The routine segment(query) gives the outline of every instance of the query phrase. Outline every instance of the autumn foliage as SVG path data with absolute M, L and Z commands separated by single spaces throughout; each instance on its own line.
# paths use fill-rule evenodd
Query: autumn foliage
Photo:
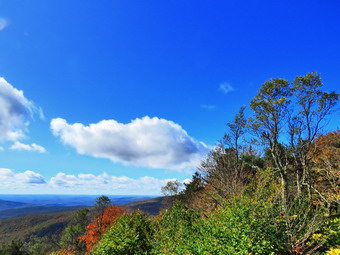
M 313 172 L 314 176 L 313 176 L 316 183 L 314 188 L 318 190 L 319 194 L 324 201 L 330 204 L 340 204 L 340 188 L 339 190 L 340 182 L 340 131 L 335 131 L 321 136 L 316 139 L 315 146 L 310 153 L 315 167 Z
M 87 230 L 84 236 L 79 237 L 79 240 L 86 243 L 86 249 L 87 253 L 91 251 L 93 247 L 97 244 L 100 239 L 101 236 L 105 231 L 107 229 L 114 223 L 116 218 L 120 216 L 126 212 L 127 211 L 123 208 L 118 207 L 114 206 L 109 206 L 111 207 L 106 208 L 103 213 L 97 216 L 87 227 Z
M 340 151 L 340 130 L 338 131 L 331 132 L 325 135 L 323 135 L 317 138 L 316 143 L 315 149 L 312 154 L 313 156 L 313 161 L 318 164 L 323 164 L 324 166 L 335 167 L 339 167 Z

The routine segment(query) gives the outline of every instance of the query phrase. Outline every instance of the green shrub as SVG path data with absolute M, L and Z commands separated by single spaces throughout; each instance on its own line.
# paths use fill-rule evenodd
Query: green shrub
M 194 242 L 196 237 L 195 232 L 195 222 L 199 219 L 199 215 L 193 210 L 187 209 L 183 204 L 179 202 L 175 202 L 169 209 L 165 211 L 154 221 L 154 225 L 155 231 L 153 245 L 153 254 L 192 254 L 191 249 L 192 246 L 191 243 Z
M 125 214 L 117 218 L 116 222 L 109 230 L 104 233 L 99 242 L 94 248 L 91 254 L 96 255 L 109 255 L 113 254 L 120 255 L 135 255 L 150 254 L 152 249 L 151 245 L 152 231 L 151 226 L 151 222 L 148 216 L 138 211 L 131 214 Z
M 235 201 L 224 208 L 219 209 L 198 223 L 196 229 L 197 240 L 192 248 L 194 254 L 243 254 L 280 254 L 283 249 L 281 246 L 283 239 L 279 226 L 275 226 L 271 220 L 266 217 L 264 213 L 265 209 L 257 204 L 248 199 L 243 198 Z

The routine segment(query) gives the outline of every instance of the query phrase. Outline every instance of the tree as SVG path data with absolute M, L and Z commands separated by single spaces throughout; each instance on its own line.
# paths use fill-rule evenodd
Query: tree
M 86 246 L 86 249 L 87 253 L 91 251 L 93 247 L 97 244 L 105 230 L 115 223 L 116 218 L 117 218 L 126 212 L 127 211 L 123 208 L 118 207 L 114 206 L 111 206 L 106 208 L 102 214 L 97 215 L 97 217 L 85 228 L 87 229 L 85 235 L 79 237 L 80 242 L 85 242 Z
M 287 189 L 287 172 L 288 162 L 287 157 L 283 155 L 280 138 L 282 131 L 288 112 L 288 107 L 291 101 L 292 90 L 288 81 L 280 78 L 276 78 L 265 82 L 258 93 L 252 100 L 250 106 L 254 113 L 254 117 L 250 119 L 251 127 L 254 134 L 267 146 L 275 165 L 276 170 L 281 178 L 282 196 L 283 201 L 286 201 Z
M 22 241 L 13 241 L 8 245 L 6 246 L 1 249 L 0 250 L 0 254 L 7 255 L 29 255 L 29 254 Z
M 200 175 L 206 184 L 205 189 L 210 191 L 205 194 L 210 194 L 211 200 L 216 204 L 220 204 L 222 200 L 242 193 L 245 185 L 247 182 L 252 171 L 251 166 L 247 165 L 249 162 L 249 157 L 252 152 L 251 147 L 245 145 L 244 143 L 247 130 L 247 121 L 244 114 L 245 107 L 241 107 L 238 113 L 232 121 L 227 124 L 228 129 L 223 138 L 223 142 L 220 143 L 213 149 L 205 160 L 201 162 L 199 169 Z M 245 159 L 248 161 L 246 165 Z
M 184 183 L 184 189 L 180 194 L 180 201 L 181 201 L 191 208 L 200 208 L 200 205 L 196 203 L 198 202 L 199 204 L 201 200 L 202 201 L 200 194 L 202 194 L 204 190 L 206 184 L 205 184 L 203 179 L 201 175 L 197 170 L 193 175 L 191 181 L 187 183 Z
M 312 159 L 313 167 L 311 173 L 313 181 L 311 184 L 318 197 L 330 207 L 333 206 L 336 210 L 340 203 L 340 136 L 340 130 L 337 131 L 328 133 L 328 134 L 319 136 L 315 141 L 313 145 L 310 149 L 309 155 Z
M 238 113 L 235 117 L 233 121 L 227 124 L 229 130 L 227 131 L 229 132 L 224 135 L 224 143 L 235 150 L 235 168 L 238 168 L 239 166 L 240 150 L 242 150 L 241 141 L 242 137 L 246 132 L 247 125 L 247 121 L 244 115 L 244 113 L 245 107 L 241 107 Z
M 85 247 L 84 243 L 80 242 L 79 237 L 80 236 L 84 235 L 86 231 L 86 227 L 88 223 L 88 216 L 89 210 L 87 209 L 81 209 L 75 213 L 72 220 L 68 225 L 64 231 L 60 241 L 60 244 L 65 250 L 79 254 L 84 252 L 85 251 Z
M 178 195 L 183 185 L 182 183 L 177 180 L 173 180 L 175 181 L 168 181 L 166 185 L 161 188 L 161 193 L 166 196 L 174 196 Z
M 91 254 L 96 255 L 109 255 L 113 254 L 122 255 L 134 255 L 151 254 L 152 244 L 152 238 L 153 232 L 150 219 L 147 215 L 144 214 L 139 211 L 136 211 L 130 214 L 125 214 L 118 218 L 115 222 L 104 234 L 99 242 L 93 250 Z
M 329 93 L 320 91 L 322 84 L 320 76 L 315 73 L 310 73 L 303 76 L 297 76 L 292 85 L 285 79 L 273 79 L 264 83 L 257 95 L 251 102 L 251 107 L 254 113 L 251 123 L 252 132 L 256 135 L 267 149 L 273 161 L 274 173 L 280 178 L 281 184 L 281 207 L 286 226 L 287 238 L 291 253 L 296 252 L 297 247 L 301 247 L 320 226 L 321 221 L 322 207 L 314 208 L 312 204 L 312 199 L 313 195 L 316 191 L 312 185 L 313 181 L 311 177 L 312 162 L 309 153 L 317 135 L 321 131 L 323 122 L 332 111 L 338 99 L 338 95 L 334 92 Z M 295 103 L 290 108 L 291 102 Z M 289 142 L 285 139 L 289 136 Z
M 103 195 L 97 198 L 96 197 L 96 202 L 94 208 L 95 213 L 98 215 L 102 215 L 106 208 L 110 206 L 111 206 L 112 202 L 110 198 L 107 196 Z

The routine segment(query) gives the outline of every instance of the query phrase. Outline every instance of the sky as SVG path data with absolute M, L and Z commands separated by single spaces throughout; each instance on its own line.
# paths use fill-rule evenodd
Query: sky
M 176 179 L 187 182 L 201 161 L 226 132 L 226 123 L 232 120 L 240 107 L 248 104 L 266 80 L 278 77 L 289 80 L 315 70 L 322 76 L 325 91 L 339 91 L 340 77 L 340 4 L 338 0 L 237 1 L 157 0 L 140 1 L 116 0 L 89 1 L 77 0 L 2 0 L 0 7 L 0 194 L 72 194 L 159 195 L 160 189 L 167 181 Z M 331 120 L 335 127 L 338 117 Z

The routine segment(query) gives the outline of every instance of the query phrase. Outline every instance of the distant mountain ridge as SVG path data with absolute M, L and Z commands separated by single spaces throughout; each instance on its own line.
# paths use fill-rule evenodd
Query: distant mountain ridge
M 24 203 L 36 206 L 91 206 L 95 204 L 95 200 L 100 195 L 10 195 L 0 194 L 0 200 L 4 200 L 9 201 Z M 130 195 L 129 195 L 110 195 L 108 196 L 113 203 L 118 205 L 121 204 L 125 204 L 131 202 L 139 201 L 154 198 L 155 196 Z M 10 209 L 9 207 L 5 209 Z
M 88 206 L 33 206 L 29 207 L 24 207 L 8 209 L 0 211 L 0 219 L 9 218 L 14 218 L 30 216 L 39 215 L 48 215 L 53 214 L 78 210 L 86 207 Z
M 0 219 L 11 218 L 39 215 L 49 215 L 64 212 L 74 211 L 83 208 L 93 206 L 97 196 L 87 195 L 0 195 Z M 164 198 L 157 198 L 150 196 L 110 196 L 112 203 L 116 205 L 132 209 L 139 209 L 151 215 L 155 215 L 164 206 L 161 201 Z
M 32 205 L 28 203 L 20 202 L 5 200 L 0 199 L 0 211 L 11 209 L 17 208 L 21 208 L 25 207 L 32 206 Z

